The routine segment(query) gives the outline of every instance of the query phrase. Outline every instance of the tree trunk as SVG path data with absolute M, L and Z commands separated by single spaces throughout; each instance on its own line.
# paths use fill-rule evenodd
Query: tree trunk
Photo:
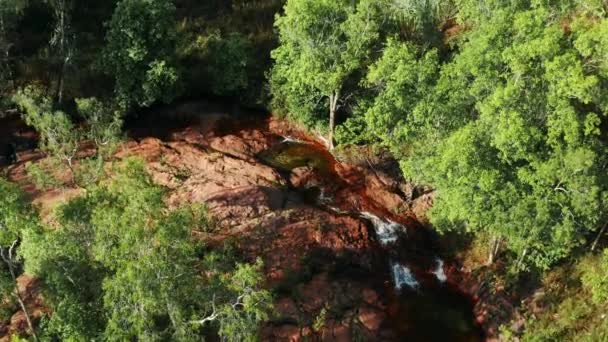
M 38 341 L 38 338 L 34 328 L 31 320 L 30 315 L 24 303 L 18 288 L 18 285 L 15 278 L 12 269 L 11 272 L 12 275 L 15 280 L 15 288 L 16 294 L 19 304 L 21 308 L 24 313 L 25 318 L 32 335 L 35 341 Z
M 56 96 L 58 104 L 62 104 L 63 100 L 64 86 L 64 81 L 66 65 L 66 60 L 67 59 L 63 58 L 62 63 L 58 77 L 58 85 L 57 92 Z
M 60 1 L 58 10 L 59 14 L 59 25 L 60 32 L 59 43 L 59 47 L 61 58 L 61 65 L 59 71 L 57 89 L 57 101 L 60 105 L 63 100 L 63 85 L 64 81 L 65 59 L 65 13 L 64 2 Z
M 500 249 L 501 241 L 500 237 L 494 237 L 491 242 L 490 245 L 490 251 L 488 255 L 487 265 L 489 265 L 493 264 Z
M 525 248 L 522 253 L 516 265 L 516 268 L 519 272 L 522 268 L 523 262 L 528 250 L 528 248 Z
M 330 106 L 329 134 L 328 139 L 328 146 L 329 150 L 333 150 L 334 146 L 334 141 L 333 137 L 335 128 L 335 117 L 337 109 L 337 106 L 340 94 L 340 90 L 336 90 L 333 94 L 331 94 L 329 98 Z
M 58 72 L 56 99 L 58 104 L 62 104 L 63 100 L 66 68 L 70 58 L 68 48 L 68 37 L 67 37 L 69 26 L 69 21 L 67 4 L 65 0 L 61 0 L 55 4 L 55 15 L 58 21 L 57 25 L 58 33 L 57 31 L 56 43 L 58 47 L 61 63 Z
M 592 245 L 590 250 L 593 252 L 595 249 L 601 237 L 604 233 L 608 224 L 608 221 L 607 223 L 603 225 L 603 226 L 599 232 Z
M 16 275 L 14 271 L 14 262 L 13 249 L 19 240 L 15 240 L 8 250 L 7 252 L 3 247 L 0 252 L 3 260 L 7 265 L 12 279 L 15 286 L 14 290 L 19 304 L 24 314 L 27 323 L 33 337 L 35 341 L 38 341 L 38 338 L 32 323 L 29 312 L 24 302 L 19 289 Z

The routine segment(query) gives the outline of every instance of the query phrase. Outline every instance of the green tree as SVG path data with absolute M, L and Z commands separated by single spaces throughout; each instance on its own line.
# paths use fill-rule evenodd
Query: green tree
M 349 95 L 345 86 L 347 79 L 362 66 L 369 52 L 370 45 L 376 40 L 378 33 L 377 15 L 379 9 L 370 1 L 288 0 L 285 6 L 283 15 L 277 17 L 275 24 L 278 30 L 280 46 L 272 52 L 272 58 L 276 61 L 271 73 L 272 92 L 275 99 L 275 104 L 300 117 L 308 120 L 314 115 L 320 101 L 327 101 L 329 112 L 329 125 L 328 146 L 333 149 L 334 141 L 333 136 L 337 112 L 340 106 Z
M 448 0 L 380 0 L 382 3 L 382 11 L 388 22 L 390 33 L 395 34 L 399 34 L 409 40 L 418 42 L 422 44 L 441 47 L 442 43 L 442 38 L 440 28 L 450 20 L 454 18 L 457 13 L 454 1 Z
M 591 298 L 595 304 L 604 304 L 608 299 L 608 249 L 605 249 L 598 262 L 592 265 L 593 267 L 586 269 L 581 278 L 583 286 L 591 292 Z
M 399 42 L 394 39 L 389 39 L 380 58 L 371 66 L 367 75 L 367 84 L 376 91 L 373 101 L 366 111 L 364 116 L 367 130 L 367 134 L 378 137 L 385 146 L 396 147 L 415 142 L 417 137 L 423 136 L 428 117 L 424 109 L 425 101 L 428 93 L 433 91 L 434 86 L 439 75 L 439 62 L 436 50 L 424 51 L 412 44 Z
M 485 230 L 496 237 L 496 241 L 506 240 L 508 248 L 516 254 L 516 268 L 521 269 L 531 265 L 545 269 L 583 243 L 590 230 L 596 229 L 602 220 L 606 197 L 606 180 L 601 170 L 606 154 L 606 148 L 599 136 L 599 113 L 605 113 L 608 108 L 604 99 L 606 89 L 599 80 L 607 76 L 589 65 L 577 47 L 577 38 L 566 34 L 551 12 L 542 7 L 511 14 L 507 11 L 498 11 L 474 33 L 470 35 L 454 62 L 454 68 L 444 75 L 449 82 L 455 79 L 465 82 L 468 93 L 446 85 L 457 103 L 467 98 L 475 104 L 449 114 L 462 113 L 466 125 L 454 131 L 440 146 L 437 154 L 429 162 L 439 194 L 432 220 L 440 227 L 463 222 L 469 230 Z
M 174 18 L 175 8 L 171 1 L 163 0 L 123 0 L 118 3 L 108 26 L 102 64 L 104 69 L 115 78 L 115 90 L 119 103 L 127 109 L 133 105 L 140 106 L 147 106 L 159 100 L 167 103 L 178 95 L 178 69 L 173 65 L 176 42 L 176 24 Z
M 101 179 L 103 175 L 104 162 L 110 159 L 118 146 L 122 128 L 122 111 L 115 109 L 111 105 L 106 104 L 95 98 L 83 99 L 76 99 L 77 112 L 85 120 L 80 127 L 76 126 L 68 114 L 62 111 L 54 110 L 50 99 L 41 88 L 30 86 L 17 92 L 13 99 L 16 104 L 22 109 L 25 122 L 40 133 L 40 148 L 50 156 L 42 165 L 29 164 L 27 169 L 34 175 L 39 175 L 43 184 L 56 185 L 62 182 L 56 179 L 47 179 L 54 174 L 43 170 L 63 165 L 71 176 L 72 185 L 84 187 Z M 95 154 L 87 157 L 77 158 L 81 142 L 86 139 L 92 141 L 96 147 Z
M 211 252 L 206 253 L 205 261 L 198 257 L 203 251 L 201 243 L 193 238 L 192 231 L 204 229 L 208 224 L 203 208 L 196 206 L 168 210 L 163 200 L 165 190 L 154 185 L 144 169 L 143 163 L 137 160 L 127 160 L 116 169 L 110 181 L 90 190 L 83 196 L 72 200 L 58 209 L 56 229 L 33 234 L 23 243 L 27 271 L 43 279 L 46 287 L 45 292 L 53 312 L 44 325 L 43 335 L 47 338 L 86 340 L 100 339 L 109 340 L 200 340 L 201 325 L 212 321 L 217 324 L 220 335 L 232 340 L 253 339 L 257 334 L 257 323 L 267 319 L 271 301 L 269 293 L 259 288 L 260 281 L 259 264 L 255 266 L 243 265 L 231 266 L 232 261 Z M 214 319 L 199 319 L 208 316 Z
M 59 105 L 63 102 L 65 83 L 66 72 L 68 67 L 73 61 L 75 57 L 75 33 L 71 26 L 71 16 L 73 5 L 72 1 L 68 0 L 46 0 L 50 5 L 53 11 L 55 23 L 51 37 L 50 44 L 54 49 L 56 57 L 59 61 L 59 66 L 56 92 L 55 97 Z
M 27 4 L 26 0 L 4 0 L 0 2 L 0 105 L 5 105 L 5 101 L 10 97 L 10 93 L 15 90 L 15 79 L 12 62 L 11 50 L 15 42 L 15 27 L 17 21 Z
M 67 166 L 72 176 L 73 183 L 75 183 L 75 177 L 74 160 L 79 147 L 80 135 L 75 126 L 68 115 L 61 111 L 54 110 L 52 104 L 52 100 L 47 96 L 42 88 L 38 88 L 33 86 L 29 86 L 17 92 L 13 98 L 14 102 L 22 109 L 25 122 L 30 126 L 34 127 L 40 134 L 40 148 Z
M 365 115 L 366 129 L 375 133 L 400 158 L 405 175 L 421 183 L 431 184 L 437 189 L 435 203 L 430 213 L 432 223 L 440 230 L 457 230 L 488 234 L 493 237 L 489 262 L 504 248 L 512 254 L 514 269 L 521 270 L 531 267 L 545 269 L 581 246 L 606 218 L 604 214 L 608 184 L 602 167 L 606 162 L 607 153 L 600 126 L 607 111 L 605 53 L 608 42 L 600 33 L 605 28 L 606 20 L 589 19 L 588 14 L 578 14 L 567 31 L 563 28 L 563 9 L 554 5 L 493 2 L 487 5 L 491 15 L 480 15 L 471 21 L 476 25 L 460 39 L 457 52 L 447 63 L 438 64 L 435 52 L 389 41 L 381 58 L 370 69 L 367 80 L 378 90 Z
M 28 205 L 21 192 L 16 186 L 3 179 L 0 179 L 0 192 L 2 195 L 0 199 L 0 260 L 2 263 L 2 269 L 0 273 L 0 292 L 3 302 L 11 302 L 16 299 L 22 312 L 24 313 L 30 334 L 37 340 L 37 334 L 32 322 L 31 314 L 24 302 L 24 294 L 21 293 L 17 281 L 17 277 L 22 273 L 23 267 L 23 259 L 20 252 L 20 246 L 24 232 L 33 229 L 37 226 L 38 222 L 35 214 Z
M 249 41 L 239 34 L 233 33 L 226 37 L 222 37 L 218 35 L 213 35 L 205 46 L 207 50 L 208 58 L 207 72 L 209 76 L 209 80 L 212 91 L 218 95 L 233 95 L 247 88 L 248 84 L 248 77 L 247 70 L 251 63 L 251 59 L 252 47 Z

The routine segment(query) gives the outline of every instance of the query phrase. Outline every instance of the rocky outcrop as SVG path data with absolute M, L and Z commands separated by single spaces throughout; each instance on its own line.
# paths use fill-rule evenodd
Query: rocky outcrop
M 189 203 L 204 203 L 214 223 L 214 231 L 203 233 L 200 238 L 211 244 L 219 244 L 229 239 L 246 259 L 253 261 L 258 257 L 263 258 L 268 285 L 279 293 L 276 304 L 277 317 L 262 330 L 263 339 L 270 341 L 299 341 L 305 338 L 329 341 L 350 341 L 355 333 L 370 339 L 378 339 L 387 315 L 382 311 L 387 307 L 376 290 L 374 277 L 336 276 L 345 266 L 356 272 L 371 272 L 374 263 L 373 244 L 366 222 L 356 217 L 336 213 L 309 202 L 301 190 L 322 185 L 323 179 L 312 167 L 302 167 L 286 173 L 264 164 L 257 155 L 278 141 L 277 132 L 264 132 L 258 127 L 240 127 L 235 123 L 234 129 L 228 129 L 227 119 L 214 116 L 211 125 L 216 125 L 216 129 L 209 129 L 204 121 L 198 121 L 197 125 L 174 131 L 167 140 L 151 137 L 127 143 L 118 156 L 123 157 L 134 155 L 144 158 L 154 181 L 171 189 L 166 201 L 173 206 Z M 354 197 L 360 194 L 345 191 L 337 196 Z M 372 188 L 380 190 L 381 184 L 371 179 Z M 325 309 L 324 323 L 319 321 L 319 314 Z M 345 166 L 339 170 L 346 175 L 349 171 Z M 370 195 L 384 197 L 384 193 L 377 192 Z M 388 205 L 401 205 L 396 200 Z M 363 185 L 369 181 L 361 180 Z
M 415 228 L 411 203 L 401 183 L 379 168 L 348 164 L 334 161 L 321 170 L 309 165 L 294 168 L 288 171 L 271 166 L 260 158 L 260 154 L 287 136 L 307 141 L 315 146 L 320 144 L 292 125 L 276 119 L 264 119 L 232 121 L 229 116 L 216 113 L 207 116 L 191 115 L 189 106 L 179 112 L 180 125 L 164 123 L 160 117 L 145 124 L 132 123 L 137 129 L 116 157 L 136 156 L 144 159 L 154 181 L 168 188 L 167 203 L 174 207 L 190 203 L 204 203 L 214 223 L 212 231 L 198 232 L 196 236 L 212 246 L 230 241 L 249 262 L 261 257 L 265 266 L 266 285 L 276 293 L 276 317 L 265 325 L 261 331 L 263 341 L 304 341 L 400 340 L 398 334 L 392 328 L 385 281 L 389 275 L 387 261 L 380 256 L 369 222 L 354 214 L 366 210 Z M 30 191 L 35 200 L 50 204 L 55 195 L 52 191 L 41 193 Z M 311 201 L 310 196 L 321 197 L 323 190 L 331 193 L 331 204 Z M 11 168 L 15 176 L 23 176 L 21 164 Z M 145 125 L 160 126 L 146 129 Z M 319 148 L 319 153 L 329 153 Z

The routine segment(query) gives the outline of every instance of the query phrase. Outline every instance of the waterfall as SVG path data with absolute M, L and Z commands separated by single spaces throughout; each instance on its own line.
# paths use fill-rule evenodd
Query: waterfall
M 392 272 L 394 284 L 396 289 L 402 289 L 403 285 L 405 285 L 413 289 L 417 289 L 419 285 L 418 281 L 417 281 L 409 268 L 399 263 L 392 263 Z
M 291 143 L 306 144 L 306 142 L 289 136 L 286 136 L 281 143 Z
M 331 203 L 333 199 L 332 198 L 331 196 L 328 196 L 323 188 L 321 188 L 320 193 L 318 199 L 319 203 L 324 204 Z
M 402 225 L 395 222 L 389 220 L 385 221 L 374 215 L 370 213 L 366 212 L 362 212 L 361 216 L 371 221 L 375 229 L 378 238 L 382 245 L 386 245 L 397 241 L 399 232 L 405 232 L 406 228 Z
M 436 258 L 437 263 L 437 267 L 436 268 L 433 272 L 439 281 L 439 282 L 444 283 L 447 279 L 447 277 L 444 271 L 444 262 L 440 258 Z

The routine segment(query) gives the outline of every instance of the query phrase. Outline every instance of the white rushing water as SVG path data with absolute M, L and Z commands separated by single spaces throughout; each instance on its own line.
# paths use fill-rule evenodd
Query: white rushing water
M 395 222 L 389 220 L 387 221 L 383 220 L 376 216 L 370 213 L 366 212 L 362 212 L 361 216 L 371 221 L 375 229 L 378 238 L 382 245 L 386 245 L 397 241 L 399 232 L 405 232 L 406 228 L 402 225 Z
M 436 268 L 433 272 L 439 281 L 439 282 L 444 283 L 447 279 L 447 277 L 444 271 L 444 262 L 440 258 L 436 258 L 437 263 L 437 267 Z
M 324 190 L 325 189 L 321 189 L 320 192 L 318 199 L 318 202 L 322 204 L 327 204 L 332 202 L 332 197 L 327 195 Z
M 392 263 L 392 272 L 395 288 L 400 289 L 405 285 L 413 289 L 417 289 L 420 285 L 409 268 L 399 263 Z
M 283 143 L 293 143 L 306 144 L 306 142 L 289 136 L 285 136 L 282 142 Z

